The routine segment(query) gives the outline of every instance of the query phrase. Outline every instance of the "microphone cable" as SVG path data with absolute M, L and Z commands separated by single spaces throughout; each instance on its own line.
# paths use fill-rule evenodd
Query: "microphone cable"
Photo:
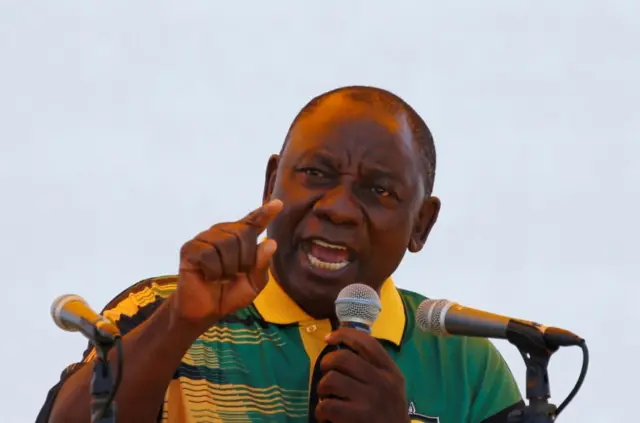
M 123 374 L 124 349 L 122 343 L 121 337 L 117 337 L 115 340 L 116 354 L 116 361 L 117 359 L 115 378 L 110 393 L 101 409 L 97 412 L 91 420 L 98 423 L 105 415 L 110 408 L 114 400 L 116 394 L 121 382 Z M 98 358 L 100 360 L 107 366 L 108 366 L 106 359 Z
M 567 396 L 557 408 L 556 412 L 553 414 L 557 417 L 575 397 L 581 388 L 584 382 L 588 370 L 589 360 L 589 353 L 588 349 L 584 340 L 577 345 L 581 348 L 583 357 L 581 371 L 576 383 L 573 388 Z

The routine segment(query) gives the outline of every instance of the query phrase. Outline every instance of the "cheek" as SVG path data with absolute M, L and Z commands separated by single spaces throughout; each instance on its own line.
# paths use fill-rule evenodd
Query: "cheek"
M 412 219 L 408 214 L 398 213 L 379 213 L 379 215 L 372 213 L 370 217 L 369 235 L 372 254 L 377 259 L 385 261 L 397 261 L 401 260 L 405 253 L 408 246 L 412 230 Z
M 367 213 L 372 234 L 375 233 L 390 238 L 406 238 L 407 242 L 411 233 L 415 216 L 407 211 L 399 209 L 385 209 L 380 207 L 378 208 L 368 208 Z
M 288 220 L 286 215 L 284 213 L 280 213 L 269 225 L 267 231 L 267 236 L 277 242 L 278 248 L 280 250 L 286 250 L 290 241 L 290 237 L 286 235 L 290 233 L 290 229 L 287 225 Z
M 395 232 L 384 232 L 386 233 L 375 234 L 371 234 L 370 241 L 371 254 L 374 260 L 380 260 L 387 261 L 387 259 L 392 259 L 394 260 L 402 257 L 408 247 L 410 238 L 407 236 L 400 236 Z
M 321 196 L 321 192 L 307 189 L 294 179 L 287 179 L 280 184 L 274 192 L 274 195 L 284 203 L 284 209 L 279 216 L 280 220 L 287 219 L 283 226 L 289 228 L 292 235 L 297 225 L 310 213 L 310 211 Z
M 362 278 L 377 284 L 376 288 L 382 285 L 383 282 L 395 272 L 407 251 L 407 243 L 403 242 L 399 237 L 381 237 L 381 240 L 372 240 L 371 244 L 372 248 L 369 263 L 362 269 L 365 273 Z
M 277 179 L 273 191 L 273 196 L 283 201 L 286 208 L 288 204 L 303 202 L 309 197 L 309 193 L 307 189 L 297 181 L 294 175 L 290 177 L 288 176 Z

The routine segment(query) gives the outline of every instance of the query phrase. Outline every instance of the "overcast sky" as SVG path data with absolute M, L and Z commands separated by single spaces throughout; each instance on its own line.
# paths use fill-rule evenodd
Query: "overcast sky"
M 0 352 L 4 365 L 0 386 L 1 422 L 31 423 L 62 368 L 79 358 L 86 343 L 81 335 L 62 332 L 50 321 L 49 306 L 57 295 L 77 292 L 98 309 L 127 286 L 146 277 L 176 273 L 179 245 L 196 233 L 216 222 L 238 218 L 259 204 L 267 155 L 278 151 L 292 117 L 314 95 L 347 84 L 369 84 L 388 89 L 405 98 L 424 117 L 435 135 L 438 157 L 436 192 L 443 204 L 440 219 L 424 252 L 408 257 L 394 277 L 398 285 L 435 298 L 447 298 L 471 306 L 568 328 L 588 339 L 593 361 L 584 388 L 559 421 L 582 423 L 622 422 L 637 414 L 638 346 L 638 273 L 640 115 L 640 10 L 638 1 L 341 1 L 129 2 L 0 0 L 0 263 L 5 283 L 4 336 Z M 579 349 L 558 351 L 549 370 L 553 399 L 557 405 L 572 388 L 581 366 Z M 496 341 L 522 386 L 525 367 L 514 346 Z

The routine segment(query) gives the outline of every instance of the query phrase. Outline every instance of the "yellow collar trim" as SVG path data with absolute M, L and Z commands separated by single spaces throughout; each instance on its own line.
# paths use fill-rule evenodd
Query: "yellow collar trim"
M 254 301 L 254 305 L 265 321 L 276 324 L 290 324 L 311 321 L 315 320 L 304 312 L 286 293 L 270 273 L 269 281 L 263 290 Z M 400 346 L 406 323 L 406 317 L 403 303 L 399 293 L 390 277 L 383 284 L 380 294 L 382 310 L 372 328 L 372 335 L 377 338 L 386 340 Z

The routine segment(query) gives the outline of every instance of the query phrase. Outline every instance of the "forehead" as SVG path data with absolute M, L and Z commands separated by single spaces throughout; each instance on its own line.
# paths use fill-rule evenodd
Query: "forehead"
M 322 150 L 336 154 L 345 153 L 363 155 L 359 159 L 375 159 L 376 161 L 391 162 L 399 166 L 406 166 L 415 161 L 416 150 L 410 126 L 406 114 L 402 111 L 391 111 L 380 106 L 354 101 L 342 95 L 334 95 L 324 100 L 305 115 L 301 116 L 291 130 L 285 151 L 286 155 L 318 150 Z

